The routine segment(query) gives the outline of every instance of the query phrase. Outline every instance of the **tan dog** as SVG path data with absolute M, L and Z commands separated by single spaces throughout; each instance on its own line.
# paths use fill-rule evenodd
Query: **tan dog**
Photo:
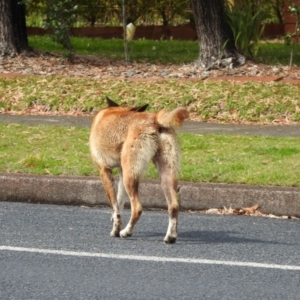
M 95 116 L 91 127 L 89 143 L 92 158 L 100 170 L 100 176 L 105 190 L 108 196 L 113 212 L 112 216 L 113 228 L 111 232 L 111 236 L 120 236 L 124 238 L 132 235 L 134 227 L 142 212 L 138 191 L 139 181 L 151 160 L 153 161 L 160 175 L 161 186 L 168 203 L 169 221 L 168 229 L 163 242 L 170 243 L 175 243 L 177 236 L 178 204 L 177 197 L 177 191 L 180 149 L 173 127 L 180 126 L 189 114 L 185 108 L 181 107 L 168 112 L 164 110 L 154 113 L 143 112 L 147 107 L 147 105 L 135 108 L 121 107 L 107 97 L 108 108 L 102 109 Z M 131 217 L 126 227 L 122 230 L 122 213 L 124 204 L 127 193 L 131 203 Z M 120 177 L 118 188 L 117 197 L 114 189 L 112 173 L 112 168 L 118 168 Z

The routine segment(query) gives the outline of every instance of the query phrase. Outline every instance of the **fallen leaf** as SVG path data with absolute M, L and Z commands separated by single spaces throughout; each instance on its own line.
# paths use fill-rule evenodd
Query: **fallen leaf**
M 209 209 L 205 212 L 208 214 L 220 214 L 221 213 L 219 209 L 215 208 L 211 208 L 213 209 Z
M 257 209 L 258 209 L 259 205 L 257 204 L 253 205 L 252 207 L 244 208 L 242 209 L 244 210 L 246 215 L 249 215 L 254 214 Z

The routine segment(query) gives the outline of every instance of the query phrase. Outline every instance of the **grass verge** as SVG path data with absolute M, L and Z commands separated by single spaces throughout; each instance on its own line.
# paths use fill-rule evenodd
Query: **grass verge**
M 276 82 L 270 83 L 246 82 L 242 83 L 222 81 L 217 82 L 207 81 L 198 82 L 174 80 L 164 80 L 153 82 L 129 82 L 118 80 L 103 80 L 99 81 L 88 78 L 72 78 L 53 76 L 45 77 L 26 77 L 11 79 L 0 79 L 0 112 L 6 112 L 10 111 L 28 113 L 50 113 L 54 114 L 91 113 L 106 105 L 105 96 L 107 95 L 121 104 L 132 106 L 148 103 L 151 111 L 166 108 L 170 109 L 181 105 L 188 106 L 192 116 L 198 120 L 219 122 L 256 123 L 269 123 L 273 122 L 280 123 L 300 122 L 300 101 L 299 97 L 300 85 Z
M 182 166 L 180 174 L 180 180 L 196 182 L 233 183 L 263 185 L 300 186 L 300 140 L 296 138 L 274 138 L 216 135 L 200 135 L 180 134 L 179 136 L 182 152 Z M 25 126 L 17 124 L 6 124 L 0 123 L 0 172 L 19 172 L 33 174 L 74 175 L 81 175 L 85 176 L 98 175 L 98 171 L 91 160 L 88 148 L 88 129 L 69 127 L 47 126 Z M 157 178 L 156 171 L 152 165 L 146 173 L 145 178 Z

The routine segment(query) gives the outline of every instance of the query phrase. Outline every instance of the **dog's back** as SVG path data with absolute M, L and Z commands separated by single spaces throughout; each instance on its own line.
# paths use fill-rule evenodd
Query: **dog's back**
M 153 113 L 147 113 L 131 111 L 126 108 L 120 107 L 111 107 L 98 112 L 93 121 L 91 129 L 90 141 L 90 145 L 92 156 L 96 163 L 105 166 L 112 168 L 120 166 L 120 159 L 122 151 L 124 151 L 129 142 L 136 142 L 134 146 L 130 149 L 134 151 L 133 147 L 136 147 L 145 153 L 145 151 L 149 153 L 149 148 L 154 148 L 158 143 L 159 124 L 156 121 L 156 115 Z

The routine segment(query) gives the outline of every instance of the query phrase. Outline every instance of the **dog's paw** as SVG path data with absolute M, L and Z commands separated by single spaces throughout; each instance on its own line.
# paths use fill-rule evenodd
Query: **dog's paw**
M 176 243 L 177 237 L 171 236 L 166 236 L 163 241 L 165 242 L 163 243 L 170 244 Z
M 132 233 L 129 232 L 125 229 L 124 229 L 120 231 L 120 237 L 122 238 L 126 238 L 132 236 Z
M 118 231 L 113 230 L 110 232 L 110 236 L 113 237 L 120 237 L 120 232 Z

